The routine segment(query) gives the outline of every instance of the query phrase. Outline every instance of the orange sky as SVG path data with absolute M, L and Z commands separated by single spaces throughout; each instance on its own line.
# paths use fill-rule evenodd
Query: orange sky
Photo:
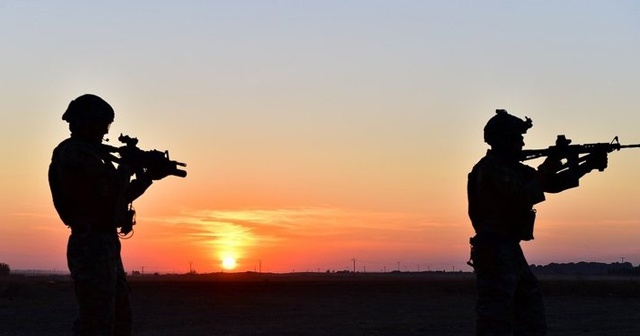
M 233 2 L 85 3 L 58 1 L 55 5 L 42 2 L 9 2 L 0 7 L 0 30 L 10 33 L 3 39 L 0 89 L 2 180 L 0 197 L 0 260 L 15 269 L 66 270 L 65 251 L 69 231 L 59 221 L 51 202 L 45 174 L 52 149 L 69 134 L 61 115 L 70 100 L 86 92 L 101 95 L 117 110 L 110 136 L 112 146 L 121 132 L 139 138 L 141 149 L 169 149 L 173 159 L 188 163 L 186 179 L 170 177 L 155 184 L 135 205 L 139 219 L 134 237 L 122 243 L 126 269 L 153 272 L 220 272 L 222 258 L 236 258 L 236 271 L 315 271 L 351 269 L 355 257 L 357 270 L 468 270 L 468 237 L 473 234 L 466 213 L 465 176 L 487 148 L 482 141 L 482 127 L 498 107 L 535 122 L 525 139 L 528 148 L 549 147 L 560 133 L 578 142 L 608 142 L 617 134 L 623 143 L 640 143 L 637 89 L 640 85 L 638 5 L 632 2 L 531 3 L 421 2 L 351 1 L 347 3 L 310 2 L 291 6 L 283 2 L 239 4 Z M 538 207 L 537 239 L 523 245 L 530 263 L 588 261 L 640 263 L 640 211 L 635 203 L 640 199 L 640 149 L 611 154 L 607 171 L 586 176 L 581 187 L 549 198 Z

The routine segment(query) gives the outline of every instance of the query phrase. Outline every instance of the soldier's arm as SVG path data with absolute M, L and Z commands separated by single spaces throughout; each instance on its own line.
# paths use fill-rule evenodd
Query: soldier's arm
M 176 168 L 170 165 L 166 165 L 163 167 L 156 168 L 152 167 L 147 169 L 144 172 L 136 173 L 136 179 L 131 182 L 127 191 L 126 196 L 128 201 L 131 202 L 139 197 L 147 190 L 154 180 L 158 180 L 162 179 L 171 174 L 172 169 Z
M 544 186 L 545 192 L 554 193 L 558 193 L 568 189 L 574 188 L 579 186 L 579 180 L 594 169 L 604 170 L 607 166 L 607 154 L 596 153 L 587 155 L 586 159 L 578 165 L 570 166 L 566 169 L 562 170 L 562 163 L 558 160 L 554 159 L 550 157 L 538 167 L 538 175 Z
M 579 186 L 579 179 L 585 174 L 574 170 L 568 170 L 558 173 L 549 174 L 544 172 L 540 174 L 540 179 L 544 187 L 544 191 L 548 193 L 558 193 L 568 189 L 574 188 Z
M 511 170 L 497 166 L 487 167 L 479 171 L 479 183 L 486 192 L 506 201 L 507 203 L 524 204 L 529 204 L 533 205 L 541 202 L 545 200 L 543 184 L 536 177 L 534 168 L 526 166 L 521 167 L 524 171 L 522 175 L 516 174 Z
M 139 197 L 151 186 L 152 182 L 151 178 L 143 174 L 140 176 L 136 176 L 136 179 L 132 180 L 127 189 L 125 195 L 126 199 L 129 203 L 133 201 Z
M 101 158 L 96 152 L 82 144 L 70 144 L 61 151 L 59 156 L 60 162 L 60 169 L 57 171 L 65 186 L 70 189 L 72 195 L 84 195 L 87 197 L 98 197 L 108 193 L 111 185 L 116 183 Z

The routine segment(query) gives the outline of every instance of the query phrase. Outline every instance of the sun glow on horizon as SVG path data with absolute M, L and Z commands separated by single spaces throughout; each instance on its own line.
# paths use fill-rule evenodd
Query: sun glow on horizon
M 381 211 L 355 208 L 324 206 L 305 207 L 260 208 L 248 209 L 215 209 L 183 210 L 177 217 L 157 218 L 169 227 L 186 230 L 193 241 L 195 249 L 191 255 L 201 255 L 204 263 L 213 267 L 213 271 L 243 271 L 263 269 L 275 272 L 280 272 L 309 267 L 299 256 L 307 255 L 314 269 L 336 269 L 342 267 L 334 263 L 355 253 L 372 264 L 379 265 L 389 262 L 383 250 L 416 255 L 433 255 L 465 253 L 467 247 L 453 247 L 446 244 L 433 243 L 425 245 L 425 239 L 419 232 L 430 229 L 432 240 L 445 241 L 454 235 L 465 234 L 466 226 L 439 222 L 422 213 L 407 211 Z M 411 233 L 411 239 L 405 239 L 402 247 L 394 247 L 392 242 L 400 240 L 405 233 Z M 342 244 L 342 249 L 335 249 L 336 244 Z M 333 261 L 326 262 L 327 257 Z
M 232 270 L 236 268 L 237 266 L 237 262 L 235 258 L 230 256 L 226 256 L 228 257 L 224 257 L 221 264 L 222 268 L 226 270 Z

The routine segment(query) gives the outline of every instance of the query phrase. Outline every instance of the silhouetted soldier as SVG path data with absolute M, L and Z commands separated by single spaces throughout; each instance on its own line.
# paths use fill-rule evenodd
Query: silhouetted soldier
M 111 106 L 98 96 L 87 94 L 79 97 L 71 102 L 62 117 L 69 125 L 71 135 L 54 149 L 48 175 L 54 204 L 62 221 L 72 229 L 67 248 L 67 262 L 74 282 L 79 314 L 74 324 L 74 335 L 131 335 L 131 312 L 128 289 L 120 253 L 120 244 L 117 229 L 131 223 L 133 214 L 128 205 L 144 193 L 154 180 L 164 178 L 168 173 L 160 171 L 138 172 L 132 181 L 133 173 L 123 164 L 115 167 L 100 143 L 114 119 L 114 112 Z
M 502 110 L 497 110 L 495 115 L 489 120 L 484 129 L 484 140 L 492 147 L 473 168 L 468 177 L 468 189 L 469 215 L 476 234 L 471 240 L 471 259 L 477 278 L 478 287 L 476 334 L 497 336 L 508 335 L 546 335 L 545 314 L 538 281 L 531 271 L 520 246 L 520 241 L 533 239 L 533 227 L 536 213 L 532 206 L 545 200 L 544 192 L 555 193 L 578 186 L 580 178 L 593 169 L 606 169 L 607 163 L 607 153 L 589 154 L 583 163 L 561 170 L 561 158 L 549 157 L 536 169 L 520 163 L 520 157 L 524 144 L 523 135 L 532 125 L 531 119 L 522 120 Z

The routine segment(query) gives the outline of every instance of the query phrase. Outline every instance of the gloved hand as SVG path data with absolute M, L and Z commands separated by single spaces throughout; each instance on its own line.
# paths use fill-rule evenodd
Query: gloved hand
M 149 177 L 150 179 L 155 180 L 159 180 L 164 178 L 171 174 L 172 169 L 173 171 L 173 167 L 170 163 L 166 163 L 168 164 L 155 166 L 146 169 L 145 175 Z
M 545 159 L 543 163 L 538 166 L 537 170 L 541 173 L 545 175 L 551 175 L 556 173 L 562 169 L 563 168 L 563 164 L 560 158 L 555 157 L 550 155 Z
M 608 166 L 608 153 L 604 152 L 594 152 L 596 153 L 592 153 L 585 156 L 585 162 L 584 164 L 591 169 L 597 169 L 601 171 L 605 170 Z
M 123 187 L 127 185 L 130 181 L 134 173 L 133 172 L 127 165 L 123 164 L 119 164 L 116 170 L 116 180 L 113 181 L 116 182 L 119 187 Z M 113 187 L 117 188 L 115 185 Z

